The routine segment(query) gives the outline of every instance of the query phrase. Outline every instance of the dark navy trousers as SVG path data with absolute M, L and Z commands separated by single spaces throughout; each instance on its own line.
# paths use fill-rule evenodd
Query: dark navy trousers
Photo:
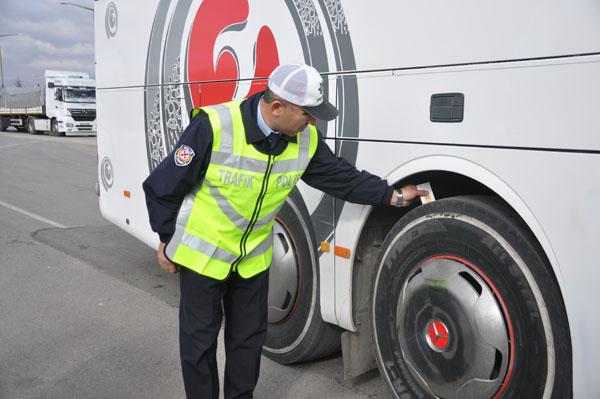
M 225 314 L 225 332 L 224 337 L 226 357 L 224 384 L 224 395 L 226 399 L 241 398 L 251 398 L 259 376 L 261 354 L 267 330 L 267 306 L 269 274 L 268 270 L 247 280 L 232 272 L 227 280 L 221 281 L 206 277 L 181 266 L 180 277 L 180 285 L 181 293 L 179 319 L 180 325 L 180 354 L 185 391 L 188 399 L 219 399 L 219 381 L 216 358 L 217 338 L 222 324 L 223 310 Z

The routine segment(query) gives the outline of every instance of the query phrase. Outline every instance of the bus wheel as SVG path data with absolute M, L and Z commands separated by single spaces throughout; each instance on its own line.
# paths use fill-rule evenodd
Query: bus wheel
M 318 260 L 314 235 L 308 212 L 301 197 L 297 191 L 293 190 L 278 214 L 274 226 L 273 259 L 269 272 L 268 327 L 266 340 L 263 350 L 265 356 L 279 363 L 287 364 L 310 360 L 325 356 L 339 350 L 340 344 L 340 329 L 323 321 L 320 314 L 318 278 Z
M 434 202 L 411 211 L 394 226 L 384 241 L 373 281 L 371 302 L 373 339 L 379 369 L 395 397 L 490 398 L 571 398 L 571 344 L 565 309 L 557 284 L 550 271 L 550 267 L 537 242 L 513 211 L 501 202 L 490 197 L 455 197 Z

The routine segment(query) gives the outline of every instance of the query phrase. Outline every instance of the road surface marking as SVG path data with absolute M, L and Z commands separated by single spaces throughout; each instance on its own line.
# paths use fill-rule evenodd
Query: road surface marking
M 50 225 L 57 228 L 67 228 L 69 227 L 61 224 L 45 218 L 36 214 L 26 211 L 10 204 L 4 202 L 0 200 L 0 205 L 17 212 L 25 215 L 29 217 L 42 222 Z
M 42 143 L 46 142 L 51 143 L 70 144 L 81 145 L 87 146 L 96 147 L 96 136 L 86 136 L 82 135 L 80 136 L 58 137 L 42 135 L 34 135 L 24 134 L 12 132 L 6 132 L 2 131 L 0 134 L 0 138 L 4 137 L 22 140 L 27 141 L 31 143 Z
M 0 150 L 1 149 L 18 146 L 33 144 L 32 142 L 25 142 L 23 143 L 19 143 L 4 145 L 0 146 Z M 44 140 L 46 141 L 37 141 L 34 143 L 42 143 L 49 142 L 49 140 Z

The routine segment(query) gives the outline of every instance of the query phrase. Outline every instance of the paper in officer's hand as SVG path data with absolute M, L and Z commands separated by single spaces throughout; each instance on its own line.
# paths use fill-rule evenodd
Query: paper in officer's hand
M 426 204 L 435 201 L 435 199 L 433 191 L 429 182 L 427 182 L 417 185 L 417 189 L 420 190 L 424 190 L 428 191 L 429 194 L 426 196 L 420 196 L 421 202 L 422 204 Z

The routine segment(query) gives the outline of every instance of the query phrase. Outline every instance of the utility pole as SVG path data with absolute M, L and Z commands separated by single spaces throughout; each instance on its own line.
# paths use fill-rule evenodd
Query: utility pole
M 2 51 L 2 47 L 0 42 L 0 77 L 1 85 L 0 90 L 3 89 L 4 89 L 4 83 L 3 70 Z
M 1 89 L 4 89 L 4 77 L 3 75 L 4 71 L 2 55 L 2 48 L 0 43 L 0 75 Z M 8 34 L 0 34 L 0 39 L 2 38 L 16 36 L 22 35 L 19 33 L 12 33 Z

